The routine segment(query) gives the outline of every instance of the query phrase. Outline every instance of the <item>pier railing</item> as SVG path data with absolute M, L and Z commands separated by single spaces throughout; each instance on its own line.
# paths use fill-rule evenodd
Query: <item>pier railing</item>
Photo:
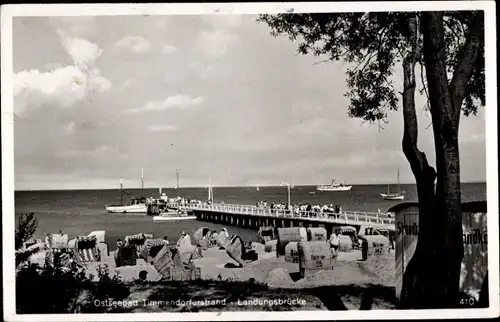
M 327 222 L 343 222 L 347 224 L 356 224 L 394 225 L 394 216 L 390 213 L 346 211 L 342 211 L 339 213 L 316 211 L 311 211 L 271 209 L 270 207 L 261 207 L 249 205 L 223 204 L 169 204 L 170 207 L 185 210 L 196 210 L 211 211 L 225 213 L 248 215 L 281 218 L 295 218 L 320 220 Z

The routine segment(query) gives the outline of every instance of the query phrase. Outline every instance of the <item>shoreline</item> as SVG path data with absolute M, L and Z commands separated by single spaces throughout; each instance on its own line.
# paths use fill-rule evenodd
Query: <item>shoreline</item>
M 108 191 L 119 190 L 119 188 L 73 188 L 69 189 L 24 189 L 14 190 L 15 194 L 17 192 L 63 192 L 94 191 Z M 144 190 L 154 190 L 158 191 L 161 188 L 164 190 L 173 190 L 196 189 L 206 189 L 206 184 L 198 186 L 175 188 L 166 187 L 145 187 Z M 383 182 L 379 183 L 349 183 L 349 185 L 356 186 L 387 186 L 387 184 L 398 184 L 395 182 Z M 257 185 L 253 185 L 217 186 L 213 186 L 213 188 L 221 188 L 225 189 L 234 188 L 255 188 Z M 488 181 L 468 181 L 464 182 L 461 182 L 461 184 L 482 184 L 486 185 Z M 295 187 L 315 187 L 321 184 L 294 184 Z M 279 185 L 264 185 L 258 184 L 259 188 L 283 188 Z M 401 185 L 410 186 L 416 186 L 416 183 L 412 182 L 413 183 L 401 183 Z M 141 190 L 141 187 L 135 187 L 133 188 L 127 188 L 127 190 Z

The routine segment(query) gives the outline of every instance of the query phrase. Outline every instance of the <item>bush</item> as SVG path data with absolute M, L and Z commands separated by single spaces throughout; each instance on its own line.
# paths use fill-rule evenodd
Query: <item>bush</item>
M 71 312 L 75 303 L 75 299 L 83 289 L 89 285 L 90 281 L 85 277 L 85 273 L 75 266 L 68 270 L 64 270 L 56 267 L 48 266 L 42 267 L 37 264 L 28 264 L 21 265 L 16 276 L 16 308 L 18 314 L 35 313 L 64 313 Z
M 36 231 L 38 224 L 37 218 L 34 213 L 28 213 L 26 214 L 22 214 L 19 219 L 18 222 L 15 233 L 15 248 L 16 250 L 20 248 L 24 242 L 28 240 L 33 236 Z
M 110 276 L 108 267 L 106 265 L 99 267 L 97 282 L 93 282 L 85 273 L 84 269 L 75 264 L 68 268 L 55 267 L 48 265 L 41 267 L 36 264 L 23 264 L 18 270 L 16 278 L 16 308 L 18 314 L 36 313 L 40 314 L 63 313 L 98 313 L 104 311 L 105 307 L 95 305 L 94 301 L 115 300 L 122 300 L 130 294 L 129 287 L 121 279 L 119 275 Z

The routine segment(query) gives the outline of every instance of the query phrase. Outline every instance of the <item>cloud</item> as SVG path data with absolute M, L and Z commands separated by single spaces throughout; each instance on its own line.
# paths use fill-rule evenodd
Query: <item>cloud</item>
M 91 93 L 108 91 L 112 86 L 111 82 L 100 74 L 100 70 L 91 67 L 103 52 L 98 46 L 84 39 L 78 38 L 68 37 L 64 31 L 59 30 L 58 33 L 60 37 L 61 44 L 75 65 L 60 67 L 54 65 L 44 66 L 47 67 L 56 67 L 48 72 L 42 72 L 37 69 L 27 70 L 14 74 L 14 83 L 15 111 L 18 115 L 23 113 L 28 109 L 52 105 L 63 108 L 67 108 L 84 99 Z
M 41 72 L 37 70 L 22 71 L 14 75 L 14 95 L 16 99 L 15 109 L 16 113 L 21 114 L 30 108 L 37 108 L 46 105 L 57 105 L 58 107 L 65 108 L 72 106 L 78 101 L 84 100 L 90 92 L 104 92 L 109 90 L 112 85 L 110 81 L 100 75 L 99 70 L 93 70 L 87 74 L 76 66 L 67 66 L 65 67 L 56 69 L 50 72 Z
M 132 85 L 133 81 L 132 79 L 128 79 L 123 83 L 122 88 L 123 89 L 130 87 Z
M 132 109 L 127 110 L 126 113 L 140 113 L 150 111 L 162 111 L 170 109 L 179 108 L 179 109 L 184 108 L 191 106 L 200 105 L 205 100 L 201 97 L 192 98 L 185 95 L 176 95 L 168 97 L 163 101 L 159 101 L 149 102 L 140 108 Z
M 64 128 L 64 129 L 66 133 L 71 134 L 75 132 L 75 130 L 76 124 L 73 122 L 71 122 L 67 124 Z
M 100 158 L 113 156 L 112 157 L 124 158 L 128 157 L 128 153 L 123 153 L 116 147 L 111 147 L 104 145 L 100 145 L 90 149 L 78 149 L 66 150 L 61 152 L 61 156 L 65 158 L 78 158 L 83 157 Z
M 150 42 L 144 38 L 136 36 L 129 36 L 131 35 L 121 38 L 120 40 L 115 43 L 115 47 L 118 48 L 125 48 L 135 53 L 145 53 L 150 52 L 151 48 L 152 47 Z
M 192 69 L 197 73 L 198 77 L 202 79 L 206 79 L 209 75 L 213 69 L 213 67 L 211 66 L 198 61 L 197 61 L 189 63 L 189 67 Z
M 47 23 L 54 28 L 60 28 L 66 31 L 71 35 L 81 37 L 89 37 L 95 34 L 98 30 L 95 23 L 96 17 L 94 16 L 76 16 L 72 17 L 49 17 Z
M 208 55 L 217 57 L 225 55 L 230 46 L 236 43 L 238 39 L 238 37 L 224 30 L 219 30 L 211 32 L 203 30 L 199 34 L 203 48 L 203 49 Z
M 227 14 L 225 15 L 210 15 L 202 16 L 202 20 L 209 26 L 208 30 L 202 30 L 198 35 L 200 39 L 203 49 L 209 56 L 218 57 L 225 55 L 230 46 L 235 44 L 240 38 L 234 33 L 234 29 L 243 23 L 243 15 L 235 15 Z
M 44 67 L 45 70 L 49 71 L 63 67 L 63 65 L 59 63 L 51 62 L 47 63 L 46 63 Z
M 239 14 L 229 14 L 227 15 L 206 15 L 202 16 L 202 20 L 206 23 L 210 25 L 215 29 L 228 29 L 233 28 L 239 26 L 243 23 L 243 15 Z
M 72 60 L 74 64 L 80 68 L 84 69 L 89 68 L 88 64 L 92 64 L 96 60 L 97 60 L 102 53 L 102 49 L 99 48 L 96 44 L 92 43 L 85 39 L 67 36 L 66 32 L 62 30 L 57 31 L 61 39 L 61 44 Z
M 173 125 L 153 125 L 149 127 L 149 130 L 152 132 L 160 132 L 171 131 L 175 131 L 179 128 Z
M 164 44 L 162 48 L 162 53 L 167 55 L 172 54 L 178 51 L 178 50 L 179 49 L 174 46 Z

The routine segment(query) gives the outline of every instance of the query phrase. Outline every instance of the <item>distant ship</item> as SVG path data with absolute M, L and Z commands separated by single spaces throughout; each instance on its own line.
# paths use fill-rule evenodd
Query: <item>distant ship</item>
M 351 190 L 352 186 L 353 185 L 345 185 L 341 183 L 336 183 L 335 180 L 332 180 L 332 183 L 328 185 L 321 185 L 317 186 L 317 190 L 320 191 L 347 191 Z
M 126 205 L 106 205 L 106 210 L 110 213 L 147 213 L 147 206 L 145 202 L 144 198 L 134 198 L 132 199 L 131 199 L 130 203 Z
M 380 194 L 384 200 L 404 200 L 405 196 L 405 191 L 401 192 L 400 186 L 399 171 L 399 167 L 397 171 L 398 189 L 399 192 L 390 193 L 390 185 L 388 185 L 388 189 L 387 194 L 382 193 Z
M 179 173 L 177 169 L 176 171 L 176 184 L 175 189 L 179 189 L 180 188 L 179 183 Z
M 157 222 L 158 221 L 167 221 L 188 220 L 195 220 L 196 216 L 188 214 L 185 211 L 168 209 L 168 210 L 161 213 L 157 216 L 153 216 L 153 221 Z

